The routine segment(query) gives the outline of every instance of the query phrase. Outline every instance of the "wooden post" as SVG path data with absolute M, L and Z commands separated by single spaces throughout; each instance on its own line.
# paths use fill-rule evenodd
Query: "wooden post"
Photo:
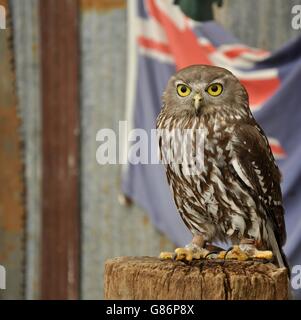
M 250 299 L 267 300 L 288 300 L 288 281 L 287 270 L 284 268 L 278 268 L 271 263 L 264 263 L 252 261 L 241 262 L 235 261 L 216 261 L 210 260 L 194 261 L 189 264 L 179 261 L 166 260 L 162 261 L 157 258 L 151 257 L 121 257 L 107 260 L 105 267 L 105 299 L 127 299 L 132 300 L 147 299 L 154 300 L 158 299 L 169 300 L 246 300 Z

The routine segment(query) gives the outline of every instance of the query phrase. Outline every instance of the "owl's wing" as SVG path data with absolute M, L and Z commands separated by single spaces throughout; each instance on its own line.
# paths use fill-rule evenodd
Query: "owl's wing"
M 272 223 L 274 231 L 278 244 L 282 246 L 286 240 L 286 234 L 284 218 L 284 210 L 282 204 L 282 196 L 280 187 L 281 175 L 279 169 L 276 164 L 267 139 L 262 129 L 256 124 L 250 125 L 247 124 L 236 126 L 235 134 L 231 140 L 232 149 L 234 153 L 232 164 L 234 170 L 241 181 L 249 190 L 253 194 L 255 199 L 259 199 L 260 203 L 266 211 Z

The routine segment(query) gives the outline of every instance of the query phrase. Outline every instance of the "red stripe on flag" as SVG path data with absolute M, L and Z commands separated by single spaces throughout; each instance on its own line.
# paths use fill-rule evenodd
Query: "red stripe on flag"
M 280 85 L 280 81 L 278 77 L 274 77 L 276 78 L 268 79 L 253 79 L 245 80 L 240 79 L 240 81 L 245 87 L 249 95 L 250 106 L 251 105 L 258 105 L 263 103 L 273 95 L 279 87 Z
M 229 58 L 233 59 L 245 53 L 250 53 L 257 56 L 263 56 L 267 54 L 269 52 L 262 50 L 255 50 L 251 48 L 232 48 L 228 50 L 223 50 L 223 54 L 227 56 Z
M 279 157 L 283 157 L 287 156 L 287 155 L 283 148 L 279 145 L 270 143 L 270 146 L 272 151 L 274 155 Z
M 168 45 L 157 42 L 148 38 L 146 38 L 142 36 L 141 35 L 138 39 L 138 44 L 142 46 L 149 49 L 154 49 L 159 51 L 160 52 L 167 54 L 171 54 L 171 53 L 170 49 Z
M 147 5 L 150 13 L 164 28 L 166 32 L 168 39 L 169 46 L 172 54 L 174 56 L 177 69 L 180 69 L 193 64 L 204 64 L 211 65 L 212 63 L 208 57 L 209 54 L 216 50 L 208 46 L 204 46 L 198 42 L 198 39 L 191 29 L 187 26 L 183 30 L 179 29 L 171 19 L 163 12 L 157 7 L 154 0 L 148 0 Z

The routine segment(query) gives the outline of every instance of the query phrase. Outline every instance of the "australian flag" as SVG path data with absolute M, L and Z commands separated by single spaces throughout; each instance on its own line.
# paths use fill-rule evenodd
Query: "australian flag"
M 214 21 L 199 23 L 187 18 L 171 0 L 136 0 L 129 3 L 129 16 L 128 95 L 127 118 L 130 128 L 142 128 L 149 132 L 154 128 L 156 119 L 161 107 L 161 97 L 168 80 L 175 71 L 188 65 L 199 64 L 215 65 L 226 68 L 236 75 L 244 85 L 249 93 L 250 107 L 256 119 L 260 123 L 269 139 L 270 144 L 283 176 L 282 188 L 286 213 L 286 222 L 288 238 L 284 249 L 289 258 L 291 265 L 301 265 L 301 67 L 301 36 L 274 53 L 244 45 Z M 128 164 L 123 173 L 123 192 L 147 211 L 154 225 L 178 245 L 186 244 L 191 241 L 191 236 L 178 215 L 167 183 L 163 165 Z

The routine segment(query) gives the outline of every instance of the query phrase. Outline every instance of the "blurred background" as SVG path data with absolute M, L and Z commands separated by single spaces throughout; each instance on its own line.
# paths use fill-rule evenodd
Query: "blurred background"
M 127 118 L 126 102 L 128 98 L 129 55 L 132 51 L 129 47 L 129 4 L 134 5 L 132 0 L 0 0 L 0 4 L 6 11 L 6 26 L 0 29 L 0 264 L 6 267 L 6 290 L 0 290 L 0 298 L 5 299 L 78 299 L 101 299 L 103 295 L 103 281 L 104 263 L 107 258 L 124 255 L 150 255 L 157 256 L 159 252 L 173 249 L 175 245 L 169 236 L 158 230 L 141 207 L 120 196 L 122 165 L 99 165 L 95 157 L 97 146 L 95 133 L 102 128 L 118 129 L 118 122 Z M 279 48 L 289 40 L 297 37 L 301 31 L 292 29 L 292 5 L 301 4 L 298 0 L 224 0 L 222 8 L 214 5 L 214 19 L 246 45 L 272 51 Z

